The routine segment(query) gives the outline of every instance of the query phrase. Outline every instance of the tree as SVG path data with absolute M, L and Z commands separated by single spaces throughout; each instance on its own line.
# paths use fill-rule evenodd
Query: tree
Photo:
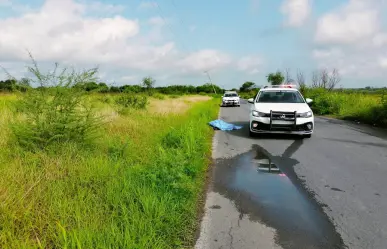
M 95 82 L 88 82 L 84 84 L 84 89 L 89 92 L 92 91 L 97 90 L 99 87 L 97 83 Z
M 299 70 L 297 72 L 297 82 L 300 87 L 306 87 L 305 77 L 303 72 Z
M 329 76 L 328 80 L 328 84 L 327 86 L 328 90 L 333 90 L 341 80 L 341 77 L 337 69 L 335 68 Z
M 101 82 L 101 83 L 98 84 L 98 91 L 102 93 L 107 93 L 109 90 L 109 88 L 106 83 Z
M 8 79 L 4 81 L 0 81 L 0 91 L 4 91 L 11 92 L 15 90 L 17 83 L 17 81 L 13 79 Z
M 297 73 L 297 82 L 299 86 L 301 93 L 304 95 L 307 89 L 307 85 L 306 85 L 304 73 L 300 70 L 298 70 Z
M 286 68 L 285 71 L 284 81 L 287 83 L 293 83 L 294 81 L 294 80 L 291 75 L 290 69 L 288 68 Z
M 248 82 L 243 83 L 241 87 L 240 88 L 240 92 L 246 92 L 252 90 L 254 88 L 256 88 L 256 86 L 254 82 L 246 81 Z
M 155 80 L 151 77 L 144 77 L 142 80 L 142 84 L 145 88 L 149 90 L 153 88 L 155 83 Z
M 199 86 L 196 87 L 198 93 L 214 93 L 214 88 L 216 92 L 222 92 L 222 90 L 219 86 L 211 84 L 212 83 L 206 83 L 206 84 Z
M 326 89 L 330 91 L 334 89 L 338 84 L 341 80 L 340 74 L 339 73 L 337 69 L 333 69 L 331 73 L 326 69 L 322 69 L 319 71 L 314 71 L 312 75 L 312 87 L 317 88 L 321 88 Z
M 279 85 L 283 83 L 285 79 L 285 78 L 281 72 L 279 71 L 275 72 L 277 73 L 271 73 L 267 75 L 267 81 L 273 85 Z

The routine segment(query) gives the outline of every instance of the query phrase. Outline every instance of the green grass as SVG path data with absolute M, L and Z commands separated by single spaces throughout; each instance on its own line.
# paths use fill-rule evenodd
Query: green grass
M 10 132 L 7 125 L 14 117 L 7 104 L 16 98 L 12 95 L 0 95 L 1 136 L 0 151 L 0 248 L 188 248 L 192 246 L 197 226 L 197 208 L 208 164 L 208 156 L 211 149 L 211 139 L 213 131 L 208 127 L 207 122 L 217 117 L 218 103 L 217 99 L 204 102 L 200 102 L 183 114 L 157 114 L 147 110 L 130 110 L 124 115 L 117 114 L 111 104 L 115 102 L 109 97 L 97 99 L 101 112 L 108 114 L 110 122 L 104 125 L 102 135 L 93 145 L 85 146 L 69 142 L 60 144 L 56 143 L 52 144 L 43 151 L 27 151 L 12 143 L 8 143 Z
M 336 92 L 331 92 L 321 89 L 308 89 L 305 93 L 305 97 L 312 98 L 314 101 L 312 105 L 312 108 L 315 114 L 322 115 L 328 115 L 344 119 L 361 121 L 368 124 L 377 125 L 384 127 L 387 127 L 387 99 L 382 95 L 362 93 L 349 93 L 334 91 Z

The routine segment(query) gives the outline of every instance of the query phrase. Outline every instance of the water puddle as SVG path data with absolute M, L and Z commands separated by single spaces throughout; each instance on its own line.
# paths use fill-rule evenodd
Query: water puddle
M 272 156 L 263 148 L 256 146 L 249 152 L 231 159 L 216 160 L 214 179 L 214 191 L 221 194 L 234 202 L 241 216 L 248 215 L 251 220 L 261 222 L 277 230 L 276 242 L 284 248 L 331 248 L 345 248 L 341 238 L 319 204 L 314 200 L 312 195 L 304 189 L 303 185 L 294 172 L 293 167 L 299 162 L 290 156 L 301 146 L 302 141 L 296 141 L 280 156 Z

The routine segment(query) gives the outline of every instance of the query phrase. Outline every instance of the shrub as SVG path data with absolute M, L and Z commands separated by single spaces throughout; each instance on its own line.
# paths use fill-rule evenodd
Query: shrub
M 78 89 L 75 85 L 80 86 L 94 79 L 98 69 L 93 69 L 80 72 L 76 72 L 73 70 L 69 72 L 65 68 L 58 76 L 56 73 L 58 67 L 57 63 L 54 71 L 42 75 L 36 63 L 33 59 L 33 66 L 27 69 L 34 75 L 35 79 L 31 79 L 32 82 L 36 82 L 41 86 L 36 89 L 31 89 L 24 94 L 21 94 L 20 99 L 16 102 L 16 106 L 21 115 L 11 123 L 11 130 L 18 144 L 24 147 L 32 149 L 43 149 L 52 143 L 57 142 L 73 142 L 80 143 L 91 142 L 95 137 L 102 121 L 95 113 L 84 97 L 85 92 Z
M 165 95 L 164 94 L 156 93 L 152 96 L 155 98 L 160 100 L 164 100 L 165 99 Z
M 104 95 L 100 97 L 99 96 L 98 100 L 103 103 L 108 104 L 112 104 L 113 102 L 113 98 L 109 95 Z
M 184 141 L 184 132 L 180 132 L 182 131 L 180 130 L 171 129 L 162 139 L 162 143 L 165 148 L 179 148 L 183 145 Z
M 116 104 L 120 106 L 121 107 L 126 108 L 141 109 L 145 109 L 148 103 L 148 98 L 144 95 L 143 95 L 123 94 L 121 95 L 119 95 L 115 100 Z
M 375 125 L 386 126 L 387 124 L 387 100 L 384 94 L 379 96 L 372 94 L 350 91 L 328 91 L 324 89 L 316 88 L 309 88 L 305 90 L 305 97 L 311 98 L 315 101 L 310 105 L 315 114 L 320 115 L 333 115 L 344 119 L 360 121 L 366 123 Z
M 245 92 L 241 92 L 240 91 L 239 96 L 243 99 L 255 98 L 255 97 L 257 93 L 257 91 L 253 91 L 255 90 L 251 91 Z

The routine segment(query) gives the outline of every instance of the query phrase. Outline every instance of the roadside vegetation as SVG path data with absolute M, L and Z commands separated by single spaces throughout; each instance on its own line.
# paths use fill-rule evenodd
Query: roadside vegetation
M 198 224 L 198 206 L 204 184 L 211 144 L 212 132 L 207 123 L 218 116 L 219 100 L 199 92 L 206 92 L 206 88 L 178 86 L 160 89 L 153 88 L 154 81 L 147 79 L 150 84 L 136 88 L 142 91 L 132 92 L 132 86 L 123 87 L 116 93 L 110 89 L 106 92 L 87 90 L 90 85 L 101 87 L 101 83 L 89 84 L 96 81 L 97 70 L 75 71 L 64 71 L 57 69 L 48 73 L 42 73 L 35 62 L 29 70 L 35 77 L 21 81 L 9 78 L 7 93 L 0 94 L 0 213 L 0 248 L 186 248 L 193 245 Z M 40 87 L 31 89 L 32 83 Z
M 110 86 L 98 80 L 98 70 L 60 70 L 57 64 L 52 72 L 42 73 L 33 59 L 33 65 L 27 69 L 35 77 L 18 80 L 9 75 L 9 80 L 0 81 L 0 198 L 0 248 L 187 248 L 193 245 L 198 224 L 198 208 L 205 179 L 211 145 L 212 130 L 207 125 L 208 121 L 216 119 L 220 102 L 218 97 L 226 90 L 210 83 L 199 86 L 180 85 L 157 87 L 153 78 L 147 76 L 137 85 Z M 341 78 L 337 70 L 330 72 L 323 70 L 313 73 L 311 83 L 307 83 L 302 72 L 297 73 L 296 80 L 291 77 L 289 70 L 268 74 L 267 81 L 271 84 L 291 83 L 298 84 L 304 96 L 313 99 L 312 108 L 316 115 L 327 115 L 387 127 L 387 104 L 386 89 L 374 89 L 370 88 L 353 90 L 337 88 Z M 244 82 L 238 91 L 241 97 L 247 99 L 255 96 L 259 88 L 254 82 Z
M 310 81 L 306 80 L 303 72 L 299 71 L 294 79 L 288 68 L 284 72 L 278 71 L 267 76 L 267 82 L 261 85 L 269 84 L 276 85 L 286 82 L 292 84 L 297 84 L 305 97 L 313 99 L 311 107 L 316 115 L 324 115 L 344 119 L 356 121 L 382 127 L 387 128 L 387 87 L 377 89 L 369 87 L 361 89 L 348 89 L 338 88 L 338 85 L 341 80 L 338 70 L 334 69 L 331 71 L 324 69 L 313 72 Z M 254 97 L 260 88 L 253 82 L 246 82 L 239 88 L 239 93 L 241 97 L 246 99 Z

